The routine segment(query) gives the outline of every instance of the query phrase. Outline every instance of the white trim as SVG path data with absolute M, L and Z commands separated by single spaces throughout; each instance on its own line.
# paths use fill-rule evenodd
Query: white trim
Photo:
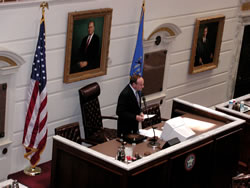
M 24 59 L 19 55 L 5 48 L 1 47 L 0 48 L 0 56 L 2 56 L 10 59 L 16 63 L 18 65 L 13 66 L 9 65 L 10 66 L 6 66 L 6 62 L 5 64 L 4 62 L 5 66 L 0 67 L 0 76 L 2 75 L 6 75 L 16 73 L 18 69 L 19 69 L 21 65 L 25 63 Z M 0 63 L 1 65 L 1 60 Z
M 5 119 L 5 123 L 4 124 L 5 128 L 4 133 L 5 131 L 4 137 L 0 139 L 0 147 L 3 148 L 7 148 L 9 153 L 5 154 L 0 154 L 0 166 L 9 166 L 10 168 L 5 170 L 4 172 L 0 173 L 0 180 L 6 177 L 10 172 L 11 167 L 11 158 L 8 156 L 11 156 L 12 148 L 13 146 L 10 144 L 12 143 L 14 126 L 22 126 L 20 125 L 14 125 L 15 114 L 16 86 L 16 74 L 21 65 L 25 63 L 24 59 L 19 55 L 5 48 L 0 47 L 0 57 L 4 57 L 0 62 L 1 66 L 0 67 L 0 84 L 6 83 L 7 85 L 6 96 Z

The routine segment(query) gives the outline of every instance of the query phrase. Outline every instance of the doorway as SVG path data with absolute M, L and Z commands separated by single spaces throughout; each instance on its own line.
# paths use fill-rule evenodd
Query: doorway
M 239 97 L 250 93 L 250 25 L 247 25 L 246 27 L 245 25 L 243 37 L 241 50 L 239 63 L 238 68 L 236 81 L 235 86 L 234 94 L 234 98 L 238 98 Z

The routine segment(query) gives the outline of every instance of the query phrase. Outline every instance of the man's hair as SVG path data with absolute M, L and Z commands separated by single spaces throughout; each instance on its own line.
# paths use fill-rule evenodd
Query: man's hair
M 203 31 L 207 28 L 208 30 L 208 25 L 204 25 L 203 30 Z
M 95 27 L 95 22 L 92 20 L 91 19 L 88 23 L 89 26 L 90 22 L 91 24 L 92 22 Z
M 135 74 L 131 76 L 130 79 L 130 84 L 132 85 L 134 82 L 136 84 L 138 79 L 142 77 L 141 76 L 136 74 Z

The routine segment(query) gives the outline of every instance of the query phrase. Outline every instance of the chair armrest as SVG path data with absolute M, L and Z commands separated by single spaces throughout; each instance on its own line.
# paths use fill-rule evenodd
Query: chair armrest
M 81 138 L 81 142 L 84 143 L 82 142 L 92 145 L 90 147 L 94 146 L 100 143 L 94 141 Z
M 110 116 L 102 116 L 102 119 L 107 119 L 118 120 L 118 117 Z

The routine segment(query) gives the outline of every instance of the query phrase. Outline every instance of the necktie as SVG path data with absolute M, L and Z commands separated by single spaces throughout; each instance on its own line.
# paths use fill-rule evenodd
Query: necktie
M 85 52 L 86 50 L 87 49 L 90 42 L 91 36 L 88 36 L 88 38 L 86 43 Z
M 136 97 L 139 107 L 140 105 L 140 98 L 138 92 L 136 92 Z

